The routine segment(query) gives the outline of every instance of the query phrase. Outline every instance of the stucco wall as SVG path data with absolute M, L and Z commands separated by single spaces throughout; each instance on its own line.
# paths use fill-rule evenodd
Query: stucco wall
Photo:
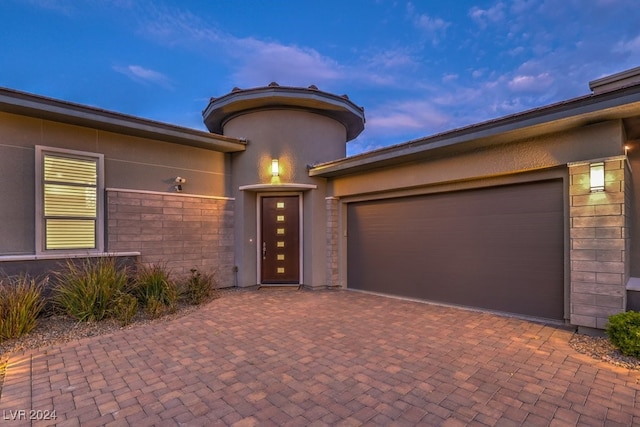
M 346 130 L 341 123 L 318 114 L 293 110 L 267 110 L 240 115 L 228 121 L 224 127 L 224 134 L 228 136 L 248 139 L 247 151 L 233 154 L 233 187 L 261 183 L 271 183 L 270 167 L 272 159 L 279 159 L 281 173 L 279 182 L 317 183 L 319 178 L 309 178 L 307 171 L 307 165 L 338 159 L 346 156 Z
M 257 196 L 266 189 L 239 191 L 240 186 L 263 184 L 273 185 L 276 191 L 278 185 L 290 183 L 311 185 L 317 187 L 312 189 L 292 189 L 278 190 L 301 194 L 303 202 L 303 284 L 310 287 L 323 287 L 327 285 L 326 272 L 326 209 L 325 204 L 326 180 L 322 178 L 312 178 L 308 176 L 307 165 L 344 157 L 346 153 L 346 131 L 343 125 L 334 120 L 318 114 L 290 109 L 254 111 L 228 120 L 224 127 L 224 135 L 248 139 L 247 151 L 232 154 L 232 167 L 233 171 L 232 192 L 236 199 L 236 260 L 239 266 L 238 281 L 240 286 L 251 286 L 257 284 L 257 247 L 260 236 L 257 224 Z M 270 173 L 271 159 L 278 159 L 280 164 L 280 176 L 274 179 Z
M 535 138 L 466 151 L 461 151 L 445 156 L 427 157 L 397 166 L 370 170 L 365 173 L 336 177 L 332 182 L 331 195 L 340 197 L 402 189 L 409 189 L 421 186 L 446 183 L 453 183 L 487 177 L 505 175 L 566 165 L 571 162 L 615 156 L 622 153 L 623 137 L 624 132 L 621 121 L 612 121 L 583 127 L 574 131 L 547 135 Z
M 105 154 L 105 187 L 165 192 L 173 192 L 174 181 L 177 176 L 188 178 L 184 188 L 184 193 L 218 196 L 228 196 L 230 176 L 227 155 L 208 150 L 135 137 L 6 113 L 0 113 L 0 173 L 3 177 L 2 202 L 0 208 L 0 255 L 26 255 L 35 253 L 35 146 L 39 145 Z

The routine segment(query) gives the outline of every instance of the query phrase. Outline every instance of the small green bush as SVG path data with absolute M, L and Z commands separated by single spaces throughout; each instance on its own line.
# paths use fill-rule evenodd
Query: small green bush
M 169 269 L 163 264 L 154 264 L 150 265 L 141 265 L 138 267 L 132 291 L 146 312 L 153 318 L 158 317 L 166 311 L 173 312 L 177 309 L 177 305 L 179 293 L 177 285 L 170 277 Z
M 113 310 L 113 317 L 120 322 L 123 327 L 131 323 L 138 310 L 138 302 L 136 297 L 130 294 L 126 293 L 121 293 L 117 298 L 114 305 Z
M 640 313 L 631 311 L 614 314 L 608 318 L 608 323 L 606 327 L 606 333 L 611 341 L 624 355 L 636 357 L 640 357 Z
M 17 338 L 32 331 L 37 326 L 37 318 L 44 306 L 44 299 L 42 296 L 42 291 L 48 279 L 37 281 L 27 275 L 22 275 L 13 277 L 5 276 L 0 278 L 0 342 L 8 339 Z
M 191 274 L 184 287 L 184 297 L 189 304 L 198 305 L 203 303 L 214 297 L 217 289 L 213 273 L 202 273 L 195 268 L 191 270 Z
M 53 290 L 53 298 L 55 305 L 65 313 L 81 321 L 99 321 L 111 314 L 118 298 L 126 288 L 128 279 L 126 267 L 119 268 L 114 257 L 102 257 L 94 260 L 88 259 L 76 264 L 71 260 L 67 260 L 66 269 L 56 273 L 57 283 Z

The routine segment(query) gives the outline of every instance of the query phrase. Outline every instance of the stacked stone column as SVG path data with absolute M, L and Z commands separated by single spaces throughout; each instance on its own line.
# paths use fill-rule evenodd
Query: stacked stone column
M 605 328 L 609 316 L 625 310 L 626 306 L 626 285 L 629 275 L 629 195 L 630 171 L 625 157 L 619 157 L 604 160 L 605 172 L 605 190 L 601 192 L 590 192 L 590 162 L 569 164 L 570 186 L 569 190 L 571 287 L 570 298 L 571 323 L 578 326 L 601 329 Z
M 338 197 L 326 197 L 327 228 L 326 243 L 327 250 L 326 255 L 326 267 L 327 287 L 335 287 L 339 286 L 339 270 L 338 266 L 339 262 L 338 249 L 339 238 L 338 231 Z

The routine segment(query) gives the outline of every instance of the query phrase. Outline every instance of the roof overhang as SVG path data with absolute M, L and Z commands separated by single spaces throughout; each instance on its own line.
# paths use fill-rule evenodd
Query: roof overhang
M 230 93 L 218 98 L 212 98 L 202 114 L 206 126 L 211 132 L 222 133 L 226 122 L 240 115 L 261 110 L 274 109 L 294 109 L 312 112 L 331 118 L 343 124 L 346 130 L 347 141 L 354 139 L 363 131 L 365 120 L 363 108 L 359 107 L 348 99 L 345 95 L 339 96 L 318 90 L 313 86 L 306 88 L 280 86 L 272 82 L 270 86 L 248 89 L 235 89 Z
M 54 99 L 5 88 L 0 88 L 0 111 L 69 124 L 140 137 L 223 152 L 236 152 L 245 150 L 247 143 L 238 139 L 146 119 L 136 117 L 88 106 Z
M 628 139 L 640 138 L 640 84 L 600 94 L 593 94 L 481 123 L 353 156 L 316 165 L 308 171 L 311 177 L 334 177 L 413 161 L 429 157 L 449 156 L 483 147 L 521 140 L 615 119 L 623 119 Z

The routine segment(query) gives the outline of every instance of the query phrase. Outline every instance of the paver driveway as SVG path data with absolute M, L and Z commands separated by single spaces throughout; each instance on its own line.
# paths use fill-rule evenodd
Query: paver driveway
M 512 318 L 345 291 L 268 291 L 233 292 L 178 320 L 123 331 L 11 357 L 0 402 L 4 425 L 28 425 L 29 409 L 36 418 L 55 410 L 56 421 L 33 421 L 34 425 L 86 426 L 103 425 L 279 425 L 599 425 L 640 425 L 640 373 L 597 362 L 569 348 L 570 331 Z

